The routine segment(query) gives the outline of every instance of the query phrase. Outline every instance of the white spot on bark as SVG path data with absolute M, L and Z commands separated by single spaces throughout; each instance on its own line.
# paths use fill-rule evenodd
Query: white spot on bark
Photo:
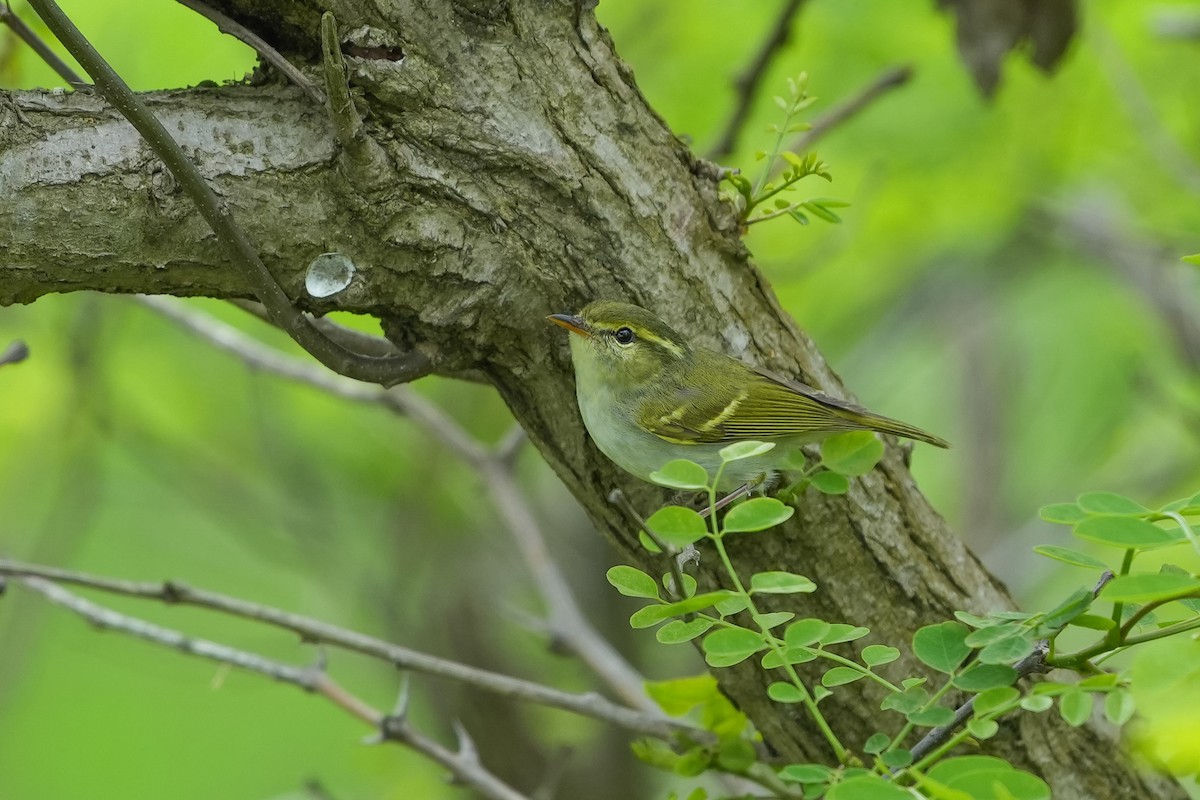
M 353 279 L 356 269 L 352 261 L 342 253 L 331 252 L 321 254 L 309 264 L 305 280 L 306 291 L 313 297 L 322 298 L 330 296 L 347 288 Z

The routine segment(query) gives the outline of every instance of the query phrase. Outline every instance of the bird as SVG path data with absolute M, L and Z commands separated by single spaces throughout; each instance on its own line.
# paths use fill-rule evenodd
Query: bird
M 628 473 L 653 484 L 652 475 L 676 458 L 698 463 L 713 477 L 722 463 L 720 449 L 740 441 L 772 442 L 777 446 L 760 455 L 726 463 L 717 488 L 723 492 L 769 486 L 793 450 L 841 432 L 867 430 L 896 435 L 947 448 L 947 441 L 920 429 L 751 366 L 731 356 L 693 344 L 655 314 L 634 304 L 596 299 L 576 314 L 551 314 L 546 319 L 570 332 L 570 352 L 574 370 L 578 407 L 588 433 L 604 455 Z

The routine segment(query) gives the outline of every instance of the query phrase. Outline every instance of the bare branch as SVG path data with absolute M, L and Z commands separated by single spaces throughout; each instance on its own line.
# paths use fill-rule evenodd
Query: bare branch
M 751 64 L 735 80 L 734 85 L 737 95 L 734 109 L 718 141 L 705 156 L 709 161 L 717 161 L 731 153 L 735 148 L 737 138 L 745 124 L 751 106 L 757 94 L 766 71 L 777 52 L 786 45 L 790 37 L 793 19 L 806 0 L 785 0 L 783 8 Z
M 310 317 L 312 324 L 328 337 L 348 349 L 368 355 L 379 357 L 395 356 L 400 352 L 397 347 L 384 337 L 376 336 L 344 326 L 324 317 Z M 269 324 L 274 325 L 269 312 L 262 304 L 256 301 L 235 299 L 227 302 Z
M 447 678 L 510 698 L 553 707 L 602 720 L 646 735 L 668 737 L 676 732 L 685 732 L 694 737 L 703 738 L 704 733 L 687 723 L 644 713 L 615 704 L 596 693 L 579 694 L 560 691 L 540 684 L 472 667 L 416 651 L 318 620 L 236 598 L 172 582 L 137 582 L 113 579 L 67 570 L 0 559 L 0 575 L 38 579 L 87 587 L 115 594 L 163 602 L 168 604 L 196 606 L 291 631 L 309 643 L 324 643 L 386 661 L 400 668 Z
M 432 369 L 429 359 L 421 352 L 415 351 L 388 358 L 375 358 L 351 352 L 323 336 L 295 306 L 260 258 L 251 242 L 232 218 L 205 179 L 158 119 L 100 55 L 53 0 L 30 0 L 30 4 L 53 32 L 92 77 L 99 93 L 132 123 L 158 157 L 162 160 L 235 261 L 242 267 L 254 286 L 257 297 L 269 310 L 274 320 L 307 351 L 328 368 L 348 377 L 389 386 L 410 381 L 428 374 Z
M 456 422 L 414 392 L 398 386 L 385 391 L 333 375 L 315 365 L 293 359 L 219 321 L 162 298 L 142 297 L 140 301 L 183 325 L 186 329 L 254 366 L 295 381 L 303 382 L 352 401 L 379 403 L 394 412 L 412 418 L 473 468 L 480 476 L 502 520 L 515 541 L 532 574 L 548 614 L 553 637 L 597 673 L 627 704 L 654 714 L 658 709 L 643 691 L 644 679 L 592 626 L 581 611 L 547 547 L 538 521 L 523 499 L 508 463 L 502 456 L 489 452 Z
M 78 88 L 88 84 L 68 65 L 12 10 L 8 0 L 4 0 L 3 7 L 0 7 L 0 21 L 7 25 L 23 41 L 70 86 Z
M 914 71 L 910 65 L 890 68 L 882 73 L 857 93 L 816 120 L 810 129 L 795 139 L 788 147 L 794 152 L 801 153 L 810 149 L 821 139 L 837 127 L 860 113 L 876 100 L 890 91 L 905 85 L 913 77 Z
M 234 37 L 254 50 L 266 61 L 275 67 L 293 83 L 304 91 L 317 105 L 325 104 L 325 95 L 318 87 L 268 43 L 264 39 L 222 12 L 199 0 L 177 0 L 177 2 L 213 22 L 221 32 Z
M 397 729 L 386 716 L 328 676 L 321 667 L 301 667 L 277 661 L 211 641 L 195 637 L 108 609 L 64 589 L 51 580 L 38 577 L 24 577 L 21 583 L 53 603 L 83 617 L 101 629 L 118 631 L 184 653 L 260 674 L 322 696 L 351 715 L 372 726 L 387 731 L 384 740 L 400 743 L 422 754 L 451 771 L 455 778 L 493 800 L 529 800 L 525 796 L 505 784 L 483 767 L 476 753 L 465 751 L 456 754 L 418 733 L 405 722 Z

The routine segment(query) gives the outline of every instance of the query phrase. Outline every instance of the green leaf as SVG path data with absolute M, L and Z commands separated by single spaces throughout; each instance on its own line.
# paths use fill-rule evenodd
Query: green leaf
M 1005 664 L 975 664 L 960 674 L 955 676 L 952 681 L 955 686 L 965 691 L 972 692 L 982 692 L 1001 687 L 1009 687 L 1017 679 L 1017 673 L 1013 668 Z
M 845 780 L 830 787 L 828 793 L 824 796 L 829 800 L 912 800 L 912 795 L 906 790 L 889 781 L 877 776 L 864 775 Z
M 616 588 L 624 596 L 654 599 L 659 599 L 658 585 L 651 576 L 633 567 L 621 565 L 610 568 L 606 574 L 607 581 Z
M 759 531 L 779 525 L 794 514 L 794 509 L 774 498 L 766 497 L 759 497 L 748 500 L 733 507 L 724 518 L 723 527 L 726 532 L 752 532 Z
M 819 641 L 830 631 L 832 626 L 823 620 L 812 618 L 804 618 L 789 625 L 784 634 L 784 641 L 790 647 L 800 647 L 813 644 Z
M 648 681 L 645 685 L 647 693 L 667 715 L 680 716 L 699 706 L 705 705 L 716 699 L 722 698 L 715 678 L 707 673 L 663 681 Z
M 1181 532 L 1160 528 L 1144 520 L 1133 517 L 1111 516 L 1089 517 L 1074 527 L 1074 534 L 1081 539 L 1115 547 L 1139 549 L 1152 548 L 1176 543 L 1182 536 Z
M 683 572 L 682 577 L 683 589 L 682 598 L 688 598 L 694 596 L 697 588 L 697 580 L 691 575 Z M 659 583 L 669 591 L 675 592 L 674 581 L 674 576 L 670 573 L 664 573 Z
M 731 592 L 729 596 L 716 604 L 716 609 L 722 617 L 730 616 L 739 613 L 748 607 L 749 601 L 747 597 L 739 593 Z
M 826 687 L 833 687 L 854 682 L 865 677 L 866 672 L 842 666 L 837 666 L 825 672 L 821 679 L 821 684 Z
M 696 777 L 704 773 L 709 767 L 712 761 L 712 753 L 705 748 L 697 745 L 681 755 L 680 759 L 675 763 L 674 770 L 675 774 L 685 777 Z
M 1013 768 L 1007 761 L 991 756 L 962 756 L 944 760 L 934 765 L 926 774 L 932 781 L 942 784 L 948 789 L 964 794 L 972 800 L 1050 800 L 1050 790 L 1046 783 L 1032 774 Z
M 794 612 L 773 612 L 757 614 L 753 616 L 755 623 L 765 630 L 768 630 L 789 621 L 795 617 Z
M 658 605 L 649 605 L 634 613 L 630 619 L 630 625 L 635 628 L 647 628 L 672 617 L 694 612 L 717 604 L 732 597 L 741 598 L 737 593 L 727 590 L 719 590 L 713 592 L 705 593 L 673 603 Z
M 631 749 L 636 758 L 659 769 L 674 771 L 675 766 L 681 758 L 665 741 L 654 739 L 639 739 L 632 742 Z
M 906 715 L 918 711 L 929 699 L 929 694 L 925 689 L 919 686 L 911 686 L 900 692 L 893 692 L 884 698 L 881 704 L 881 710 L 894 710 Z
M 762 669 L 772 669 L 781 667 L 785 664 L 795 664 L 804 663 L 817 659 L 817 651 L 804 647 L 789 647 L 781 655 L 774 651 L 766 654 L 761 661 Z
M 1093 695 L 1079 690 L 1072 690 L 1061 696 L 1059 702 L 1060 713 L 1063 719 L 1071 726 L 1078 727 L 1084 724 L 1090 716 L 1094 705 Z
M 814 473 L 809 479 L 809 484 L 824 494 L 838 495 L 847 493 L 849 489 L 849 480 L 843 474 L 827 470 Z
M 816 590 L 816 584 L 806 577 L 783 571 L 759 572 L 751 576 L 750 587 L 750 593 L 771 594 L 809 593 Z
M 1033 695 L 1022 698 L 1020 705 L 1022 709 L 1032 712 L 1037 713 L 1043 712 L 1048 709 L 1053 705 L 1053 701 L 1052 697 L 1044 695 Z
M 870 754 L 878 754 L 884 751 L 890 743 L 890 737 L 886 734 L 877 732 L 869 737 L 863 745 L 863 752 Z
M 785 703 L 799 703 L 804 701 L 804 695 L 798 687 L 791 683 L 781 682 L 774 682 L 768 686 L 767 691 L 769 697 L 776 702 Z
M 996 734 L 998 730 L 998 723 L 992 719 L 981 719 L 977 718 L 970 720 L 967 724 L 967 728 L 973 737 L 981 740 L 990 738 Z
M 1074 592 L 1056 607 L 1044 615 L 1039 623 L 1045 635 L 1060 629 L 1088 610 L 1095 599 L 1090 588 L 1080 588 Z
M 757 754 L 752 743 L 742 738 L 729 738 L 721 741 L 718 751 L 716 762 L 722 769 L 736 774 L 749 769 L 757 760 Z
M 1200 254 L 1196 254 L 1187 256 L 1180 258 L 1183 262 L 1195 265 L 1200 265 Z
M 1132 602 L 1143 603 L 1163 600 L 1186 593 L 1200 591 L 1200 580 L 1189 575 L 1169 572 L 1165 573 L 1136 574 L 1119 576 L 1105 585 L 1100 594 L 1101 599 L 1114 602 Z
M 640 543 L 644 549 L 653 554 L 660 554 L 662 551 L 660 547 L 654 542 L 644 530 L 639 530 L 638 537 Z
M 774 443 L 755 441 L 740 441 L 722 448 L 719 452 L 720 459 L 726 463 L 762 455 L 768 452 L 775 447 Z
M 1108 720 L 1118 726 L 1124 725 L 1132 717 L 1135 710 L 1135 705 L 1133 696 L 1130 692 L 1123 689 L 1115 689 L 1107 694 L 1104 706 L 1105 714 Z
M 898 659 L 900 655 L 900 651 L 896 648 L 888 646 L 875 644 L 866 646 L 862 651 L 861 658 L 866 665 L 874 667 L 892 662 Z
M 1107 631 L 1116 626 L 1116 624 L 1111 618 L 1092 614 L 1082 614 L 1071 620 L 1070 624 L 1074 626 L 1102 631 Z
M 972 648 L 979 648 L 1000 640 L 1019 634 L 1022 626 L 1012 623 L 1001 623 L 982 628 L 972 632 L 965 638 L 965 643 Z
M 671 546 L 682 548 L 699 540 L 707 535 L 708 529 L 704 519 L 699 513 L 692 509 L 676 505 L 669 505 L 657 510 L 645 523 L 658 537 Z
M 1074 503 L 1058 503 L 1044 506 L 1039 510 L 1040 518 L 1048 522 L 1062 524 L 1075 524 L 1089 517 L 1088 513 Z
M 828 645 L 842 643 L 857 640 L 870 633 L 869 628 L 841 623 L 831 624 L 828 631 L 821 637 L 819 641 L 821 645 Z
M 1018 661 L 1033 652 L 1035 643 L 1032 633 L 1027 630 L 1020 630 L 1014 635 L 994 642 L 981 649 L 978 654 L 978 661 L 983 664 L 990 665 L 1007 665 Z
M 1080 495 L 1077 499 L 1078 506 L 1086 512 L 1093 514 L 1122 515 L 1143 515 L 1149 513 L 1149 509 L 1130 499 L 1118 494 L 1106 492 L 1093 492 Z
M 907 766 L 913 762 L 913 755 L 911 751 L 907 749 L 899 748 L 882 753 L 880 759 L 884 765 L 892 769 L 898 769 Z
M 672 620 L 656 631 L 656 637 L 659 642 L 666 644 L 675 644 L 689 641 L 706 632 L 715 624 L 712 620 L 700 619 L 694 619 L 688 623 L 681 620 Z
M 1006 685 L 994 687 L 980 693 L 975 697 L 973 705 L 973 712 L 976 717 L 980 717 L 1011 703 L 1020 696 L 1020 690 Z
M 926 626 L 915 632 L 913 639 L 913 650 L 918 659 L 930 667 L 944 673 L 953 673 L 971 650 L 964 641 L 969 632 L 966 627 L 956 622 L 947 622 Z
M 1085 553 L 1069 548 L 1051 545 L 1040 545 L 1033 548 L 1034 552 L 1044 556 L 1070 565 L 1103 570 L 1108 568 L 1104 562 Z
M 767 646 L 760 634 L 743 628 L 722 628 L 707 635 L 703 641 L 702 646 L 707 662 L 714 666 L 729 666 L 744 660 Z
M 805 784 L 822 783 L 828 782 L 833 777 L 833 772 L 829 767 L 819 764 L 790 764 L 781 769 L 778 774 L 780 778 L 786 781 Z
M 821 443 L 822 465 L 828 469 L 846 476 L 859 476 L 870 472 L 883 456 L 884 448 L 882 443 L 872 431 L 855 431 L 832 436 Z
M 653 482 L 666 487 L 684 490 L 703 490 L 708 488 L 709 477 L 705 469 L 698 464 L 684 459 L 678 459 L 669 462 L 659 470 L 651 473 L 648 478 Z
M 954 710 L 941 706 L 934 706 L 929 708 L 920 710 L 907 714 L 908 720 L 915 725 L 926 727 L 938 727 L 950 724 L 954 719 Z

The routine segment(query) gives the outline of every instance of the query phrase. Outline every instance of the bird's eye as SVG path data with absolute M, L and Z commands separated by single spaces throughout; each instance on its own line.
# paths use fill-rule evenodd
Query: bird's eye
M 635 338 L 634 332 L 629 327 L 622 327 L 615 331 L 614 337 L 619 344 L 624 345 L 630 344 Z

